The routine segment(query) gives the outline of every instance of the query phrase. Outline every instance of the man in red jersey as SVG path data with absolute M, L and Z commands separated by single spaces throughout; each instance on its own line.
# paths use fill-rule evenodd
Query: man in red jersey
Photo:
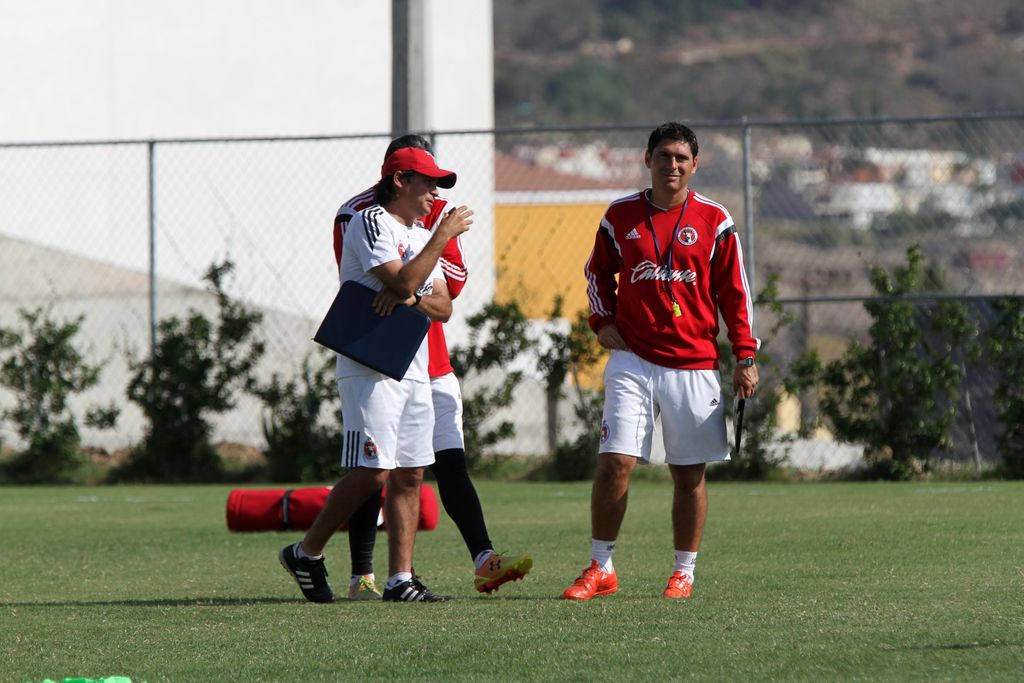
M 442 322 L 434 322 L 428 331 L 429 373 L 435 416 L 433 443 L 435 462 L 430 467 L 437 481 L 442 504 L 459 529 L 475 564 L 474 584 L 478 591 L 490 593 L 506 582 L 522 578 L 532 569 L 532 557 L 496 554 L 489 537 L 478 495 L 468 473 L 464 447 L 460 385 L 451 365 Z M 381 497 L 377 491 L 349 518 L 349 539 L 352 570 L 348 595 L 351 600 L 380 598 L 373 570 L 373 554 Z M 448 241 L 439 261 L 451 298 L 455 299 L 463 289 L 467 278 L 465 259 L 460 237 Z M 358 212 L 373 204 L 373 187 L 346 201 L 338 210 L 334 224 L 334 250 L 337 263 L 341 263 L 343 237 L 348 223 Z M 386 152 L 385 159 L 400 149 L 411 148 L 432 152 L 429 142 L 419 135 L 410 134 L 393 139 Z M 423 228 L 431 231 L 454 206 L 442 197 L 436 197 L 429 214 L 421 218 Z
M 592 552 L 590 564 L 562 596 L 567 599 L 582 600 L 617 592 L 618 580 L 611 558 L 626 509 L 629 479 L 638 459 L 650 459 L 654 421 L 661 414 L 666 459 L 674 481 L 672 513 L 675 567 L 662 596 L 682 599 L 691 596 L 694 568 L 708 508 L 704 476 L 706 463 L 729 459 L 718 363 L 719 312 L 724 320 L 738 364 L 732 380 L 737 396 L 749 399 L 758 384 L 758 372 L 754 359 L 761 342 L 752 335 L 752 301 L 742 260 L 741 246 L 731 217 L 725 207 L 689 189 L 689 183 L 698 166 L 698 140 L 691 129 L 673 121 L 656 128 L 649 137 L 644 163 L 650 171 L 651 188 L 611 203 L 604 214 L 585 271 L 591 315 L 589 321 L 602 346 L 612 351 L 605 372 L 605 400 L 598 465 L 592 488 Z

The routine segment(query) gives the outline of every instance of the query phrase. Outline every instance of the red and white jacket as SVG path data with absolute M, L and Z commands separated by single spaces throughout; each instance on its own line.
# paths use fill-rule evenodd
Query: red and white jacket
M 447 244 L 439 261 L 451 298 L 456 298 L 462 290 L 468 275 L 460 237 L 456 237 Z M 349 199 L 339 209 L 334 220 L 333 239 L 336 262 L 340 268 L 344 232 L 353 215 L 375 204 L 373 187 Z M 430 378 L 440 377 L 453 371 L 450 360 L 442 322 L 433 321 L 427 335 L 429 355 L 428 373 Z M 422 219 L 423 228 L 431 230 L 442 218 L 449 202 L 442 198 L 436 198 L 430 213 Z
M 754 355 L 760 345 L 751 328 L 753 304 L 743 264 L 741 247 L 731 216 L 723 206 L 692 190 L 682 205 L 666 210 L 651 203 L 649 190 L 618 199 L 608 206 L 597 233 L 594 248 L 585 266 L 591 315 L 588 322 L 595 332 L 614 321 L 628 347 L 640 357 L 663 367 L 691 369 L 718 368 L 719 310 L 727 326 L 733 354 L 738 358 Z M 674 315 L 672 296 L 682 315 Z

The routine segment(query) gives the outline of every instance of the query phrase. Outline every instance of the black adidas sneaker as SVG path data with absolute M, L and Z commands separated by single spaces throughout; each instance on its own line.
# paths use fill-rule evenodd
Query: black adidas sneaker
M 331 603 L 335 601 L 335 596 L 327 581 L 327 573 L 323 557 L 316 560 L 298 557 L 295 550 L 296 544 L 292 544 L 282 549 L 279 554 L 279 559 L 283 567 L 292 575 L 306 599 L 316 603 Z
M 451 601 L 453 597 L 439 595 L 435 594 L 428 589 L 415 577 L 411 579 L 403 582 L 392 588 L 384 588 L 382 601 L 403 602 L 438 602 Z

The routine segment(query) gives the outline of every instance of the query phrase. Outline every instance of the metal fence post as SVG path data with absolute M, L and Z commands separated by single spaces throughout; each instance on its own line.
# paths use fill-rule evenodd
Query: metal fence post
M 744 212 L 744 217 L 746 233 L 746 267 L 752 295 L 756 297 L 755 260 L 754 231 L 751 158 L 751 127 L 747 122 L 747 116 L 742 118 L 743 126 L 743 141 L 742 148 L 743 152 Z M 756 329 L 756 311 L 752 309 L 751 314 L 751 329 L 753 333 Z
M 155 360 L 157 345 L 157 313 L 156 306 L 157 302 L 156 255 L 156 219 L 155 196 L 155 141 L 151 140 L 147 142 L 148 186 L 148 220 L 149 242 L 149 310 L 150 334 L 150 361 Z

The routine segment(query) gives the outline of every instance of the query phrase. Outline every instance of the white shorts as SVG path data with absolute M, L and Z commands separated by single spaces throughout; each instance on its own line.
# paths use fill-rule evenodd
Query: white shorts
M 349 468 L 357 466 L 378 469 L 413 468 L 430 466 L 434 461 L 431 437 L 434 422 L 430 385 L 422 382 L 408 381 L 397 381 L 382 375 L 345 377 L 337 380 L 341 399 L 344 433 L 341 467 Z
M 435 453 L 450 449 L 464 449 L 463 422 L 462 424 L 463 408 L 459 379 L 452 372 L 432 379 L 430 383 L 434 410 L 433 449 Z
M 668 368 L 651 363 L 628 351 L 612 351 L 604 373 L 605 396 L 599 453 L 616 453 L 650 460 L 655 419 L 660 413 L 667 464 L 688 465 L 729 459 L 724 402 L 721 393 L 720 375 L 717 370 L 689 370 Z

